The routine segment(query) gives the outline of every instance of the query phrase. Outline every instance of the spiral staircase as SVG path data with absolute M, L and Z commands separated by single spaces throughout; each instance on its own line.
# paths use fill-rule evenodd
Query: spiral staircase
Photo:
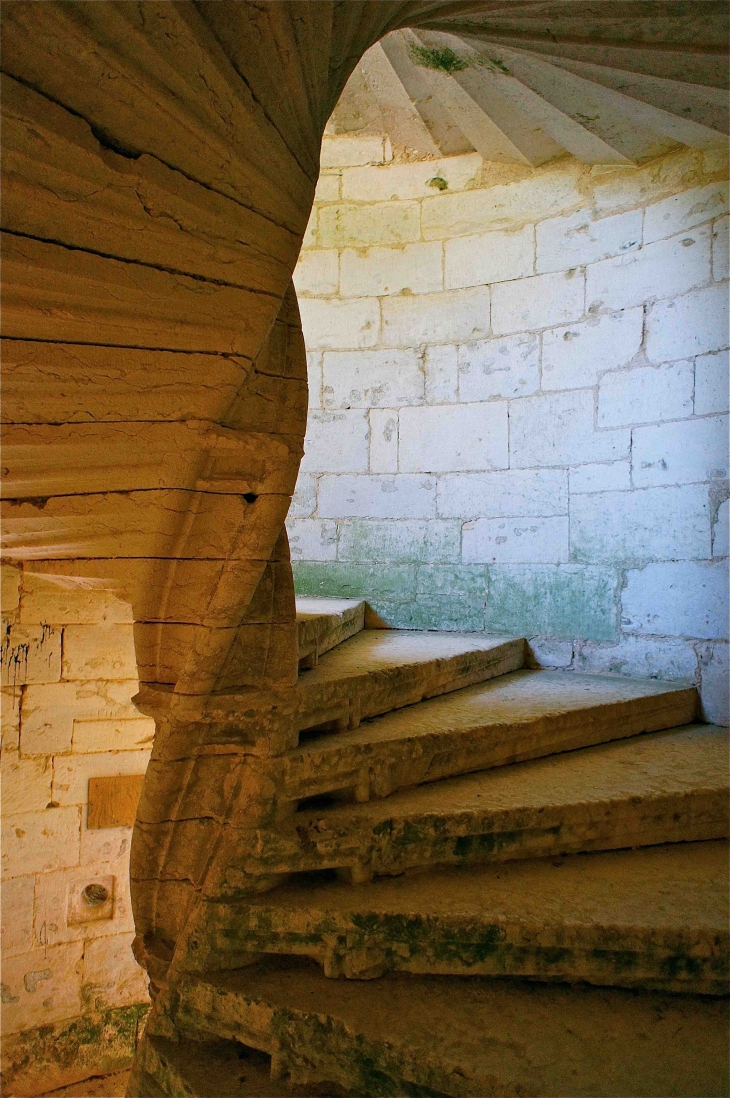
M 728 941 L 728 730 L 697 722 L 696 690 L 683 684 L 525 669 L 525 643 L 519 638 L 363 629 L 363 603 L 322 599 L 299 602 L 301 670 L 293 710 L 293 744 L 276 757 L 248 758 L 248 794 L 228 817 L 210 888 L 182 934 L 135 1070 L 129 1093 L 148 1096 L 451 1095 L 721 1095 L 726 1084 Z M 206 811 L 222 820 L 226 810 L 211 781 Z M 166 874 L 177 873 L 175 846 L 168 848 Z

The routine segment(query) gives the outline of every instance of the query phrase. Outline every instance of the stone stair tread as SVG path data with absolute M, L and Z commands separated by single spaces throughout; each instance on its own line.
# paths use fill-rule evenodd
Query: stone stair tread
M 682 797 L 698 790 L 727 790 L 729 785 L 730 735 L 727 728 L 702 724 L 691 724 L 488 769 L 403 789 L 385 798 L 357 804 L 333 805 L 302 814 L 299 828 L 320 824 L 321 828 L 378 828 L 382 834 L 386 823 L 395 825 L 429 817 L 446 820 L 573 802 L 606 802 L 629 798 L 673 794 Z
M 335 724 L 340 728 L 357 726 L 360 720 L 492 678 L 524 666 L 525 639 L 473 633 L 435 633 L 374 629 L 363 631 L 325 654 L 312 669 L 301 672 L 296 689 L 296 726 L 300 730 Z
M 300 666 L 315 666 L 320 656 L 364 629 L 365 621 L 365 600 L 310 597 L 296 597 L 296 611 Z
M 728 843 L 715 841 L 486 865 L 441 868 L 355 886 L 337 882 L 296 881 L 241 905 L 234 929 L 237 947 L 255 952 L 301 953 L 323 962 L 327 976 L 370 977 L 389 970 L 446 974 L 511 976 L 712 994 L 728 993 Z
M 516 670 L 503 672 L 479 683 L 399 709 L 388 703 L 388 714 L 337 735 L 316 732 L 280 758 L 285 796 L 294 801 L 354 785 L 357 801 L 387 795 L 397 789 L 473 771 L 688 723 L 696 718 L 697 696 L 694 687 L 681 684 L 561 672 Z
M 398 670 L 405 666 L 427 664 L 473 653 L 490 652 L 510 642 L 523 643 L 519 638 L 473 633 L 436 632 L 372 629 L 363 632 L 327 655 L 317 667 L 304 676 L 304 685 L 322 684 L 378 672 Z
M 215 1096 L 215 1098 L 292 1098 L 292 1091 L 283 1083 L 271 1078 L 270 1059 L 266 1054 L 234 1041 L 201 1042 L 197 1041 L 178 1042 L 159 1036 L 150 1036 L 143 1046 L 142 1063 L 136 1065 L 135 1071 L 139 1075 L 133 1092 L 143 1098 L 155 1098 L 159 1095 Z
M 426 1094 L 471 1098 L 479 1096 L 604 1096 L 631 1095 L 635 1098 L 707 1098 L 726 1094 L 728 1002 L 718 999 L 585 986 L 571 987 L 476 977 L 389 975 L 375 981 L 327 980 L 313 961 L 294 958 L 268 958 L 257 965 L 199 980 L 191 978 L 180 991 L 172 1015 L 181 1029 L 197 1028 L 228 1037 L 246 1033 L 245 1040 L 269 1051 L 275 1043 L 278 1064 L 294 1081 L 331 1080 L 359 1094 Z

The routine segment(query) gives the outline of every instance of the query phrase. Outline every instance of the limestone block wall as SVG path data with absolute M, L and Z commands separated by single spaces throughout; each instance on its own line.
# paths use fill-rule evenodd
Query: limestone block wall
M 2 566 L 3 651 L 2 722 L 2 1021 L 4 1064 L 12 1079 L 12 1093 L 28 1094 L 85 1077 L 96 1070 L 112 1070 L 130 1060 L 147 999 L 146 977 L 132 956 L 133 923 L 129 893 L 129 853 L 132 827 L 87 828 L 89 778 L 145 773 L 155 725 L 131 704 L 138 687 L 130 607 L 107 593 L 82 588 L 63 577 L 42 576 L 10 566 Z M 98 909 L 79 903 L 79 892 L 91 882 L 106 886 L 112 900 Z
M 324 138 L 323 175 L 295 278 L 308 348 L 310 403 L 305 455 L 288 523 L 297 587 L 304 594 L 364 595 L 385 624 L 397 627 L 502 631 L 527 635 L 538 663 L 582 670 L 701 680 L 707 716 L 727 721 L 728 385 L 728 231 L 726 170 L 721 154 L 681 149 L 641 167 L 589 167 L 567 157 L 535 170 L 483 162 L 477 154 L 409 163 L 394 161 L 386 138 L 364 134 Z

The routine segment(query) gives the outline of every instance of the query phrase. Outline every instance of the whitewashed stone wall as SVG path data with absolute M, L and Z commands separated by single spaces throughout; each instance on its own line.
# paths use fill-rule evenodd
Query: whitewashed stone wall
M 147 1000 L 146 978 L 131 954 L 133 925 L 129 893 L 129 854 L 131 827 L 90 830 L 86 827 L 89 778 L 145 772 L 154 732 L 154 721 L 143 717 L 130 701 L 138 685 L 129 606 L 104 593 L 70 587 L 62 578 L 45 577 L 2 566 L 3 651 L 2 708 L 2 1027 L 6 1066 L 23 1055 L 42 1057 L 48 1027 L 59 1046 L 59 1081 L 72 1081 L 75 1065 L 61 1062 L 64 1042 L 72 1050 L 80 1016 L 101 1026 L 98 1056 L 105 1041 L 114 1055 L 129 1036 L 137 1015 L 128 1009 Z M 88 883 L 113 878 L 112 918 L 68 924 L 71 894 Z M 33 1063 L 11 1065 L 22 1074 L 32 1073 Z M 23 1042 L 9 1036 L 27 1034 Z M 47 1082 L 54 1083 L 50 1067 Z M 32 1035 L 41 1032 L 34 1046 Z
M 568 158 L 534 171 L 510 165 L 483 165 L 477 154 L 415 163 L 389 163 L 387 141 L 345 137 L 325 139 L 324 171 L 296 277 L 309 354 L 311 409 L 302 470 L 288 524 L 298 590 L 313 594 L 363 595 L 386 623 L 398 627 L 504 631 L 530 636 L 538 663 L 584 670 L 702 680 L 706 713 L 726 721 L 727 648 L 728 458 L 727 183 L 722 157 L 683 149 L 641 168 L 590 168 Z

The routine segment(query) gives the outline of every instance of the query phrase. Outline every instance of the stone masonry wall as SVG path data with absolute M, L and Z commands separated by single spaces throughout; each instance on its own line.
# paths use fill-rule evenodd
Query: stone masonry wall
M 404 628 L 487 630 L 527 635 L 539 665 L 700 681 L 708 717 L 726 722 L 727 645 L 728 461 L 727 188 L 722 156 L 682 149 L 640 168 L 590 168 L 569 157 L 536 170 L 482 162 L 477 154 L 410 163 L 392 163 L 387 139 L 364 135 L 324 139 L 322 178 L 296 276 L 309 356 L 310 413 L 303 465 L 288 523 L 298 591 L 310 594 L 364 596 L 386 625 Z
M 138 685 L 129 607 L 106 593 L 75 588 L 61 578 L 34 575 L 14 567 L 2 566 L 3 649 L 2 726 L 2 1031 L 7 1093 L 36 1094 L 39 1078 L 46 1089 L 125 1065 L 132 1053 L 147 997 L 145 974 L 132 957 L 133 924 L 129 894 L 128 868 L 131 827 L 87 829 L 88 783 L 94 777 L 145 773 L 155 724 L 130 703 Z M 98 921 L 69 922 L 69 907 L 85 884 L 111 879 L 113 900 Z

